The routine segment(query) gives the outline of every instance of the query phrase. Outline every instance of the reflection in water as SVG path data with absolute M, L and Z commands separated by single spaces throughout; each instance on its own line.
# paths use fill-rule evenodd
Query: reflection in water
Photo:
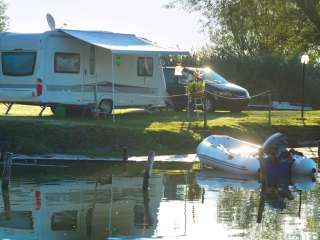
M 261 183 L 260 197 L 259 206 L 258 210 L 257 223 L 261 223 L 264 209 L 265 203 L 274 210 L 281 210 L 285 209 L 286 205 L 286 200 L 293 200 L 295 192 L 299 192 L 300 199 L 299 204 L 299 217 L 301 210 L 301 189 L 297 189 L 295 185 L 290 176 L 286 176 L 282 177 L 278 176 L 273 178 L 266 178 L 266 180 Z M 308 179 L 305 180 L 308 181 Z
M 8 188 L 2 188 L 2 196 L 3 200 L 4 216 L 5 220 L 10 220 L 11 216 L 10 205 L 9 192 Z
M 127 176 L 116 174 L 95 178 L 93 174 L 88 177 L 71 175 L 58 178 L 53 172 L 54 179 L 48 175 L 46 179 L 38 177 L 21 177 L 12 179 L 9 191 L 2 191 L 3 200 L 0 211 L 0 238 L 17 239 L 97 239 L 139 237 L 151 238 L 155 237 L 174 238 L 205 239 L 214 237 L 216 239 L 258 239 L 317 238 L 319 230 L 320 206 L 318 202 L 320 195 L 320 187 L 309 179 L 293 179 L 293 184 L 285 188 L 280 187 L 269 189 L 261 188 L 259 183 L 254 179 L 235 178 L 224 174 L 211 171 L 201 171 L 196 173 L 184 174 L 164 174 L 151 176 L 149 191 L 142 191 L 143 178 L 134 174 Z
M 308 178 L 298 178 L 292 179 L 293 184 L 289 188 L 285 188 L 281 185 L 259 190 L 261 186 L 253 179 L 238 179 L 232 178 L 224 179 L 225 175 L 205 171 L 199 174 L 199 184 L 203 187 L 210 191 L 217 191 L 217 208 L 217 222 L 224 224 L 228 227 L 230 233 L 229 238 L 258 239 L 290 239 L 288 238 L 300 239 L 306 236 L 312 237 L 315 234 L 306 230 L 308 226 L 306 222 L 308 218 L 305 214 L 300 217 L 299 209 L 310 204 L 307 200 L 302 204 L 303 197 L 318 191 L 318 187 L 315 182 Z M 307 193 L 301 191 L 308 191 L 314 188 L 316 189 Z M 301 193 L 302 198 L 299 198 Z

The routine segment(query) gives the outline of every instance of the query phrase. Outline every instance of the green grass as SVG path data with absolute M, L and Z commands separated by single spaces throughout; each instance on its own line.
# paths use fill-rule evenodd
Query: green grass
M 146 155 L 150 150 L 154 150 L 158 154 L 174 154 L 193 153 L 198 143 L 205 137 L 212 134 L 224 134 L 261 144 L 267 136 L 276 131 L 281 131 L 288 135 L 290 143 L 295 143 L 299 141 L 320 139 L 320 111 L 314 111 L 306 112 L 305 116 L 307 120 L 303 123 L 299 120 L 300 112 L 288 111 L 272 111 L 272 126 L 268 125 L 268 113 L 264 111 L 249 111 L 238 114 L 234 114 L 227 112 L 217 112 L 208 114 L 208 129 L 203 129 L 202 114 L 199 114 L 199 119 L 195 116 L 191 123 L 187 121 L 185 112 L 173 112 L 163 111 L 150 113 L 137 109 L 118 110 L 116 114 L 116 120 L 114 124 L 111 118 L 97 120 L 77 117 L 55 118 L 49 109 L 45 111 L 42 118 L 37 117 L 40 107 L 14 105 L 9 115 L 0 115 L 0 137 L 9 143 L 10 150 L 17 153 L 52 153 L 81 154 L 111 156 L 119 156 L 121 152 L 120 146 L 128 147 L 130 155 Z M 0 112 L 4 114 L 5 108 L 0 106 Z

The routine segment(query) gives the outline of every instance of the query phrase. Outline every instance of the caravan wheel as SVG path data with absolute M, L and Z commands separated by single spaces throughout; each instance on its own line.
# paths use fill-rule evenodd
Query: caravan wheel
M 112 101 L 110 100 L 104 99 L 106 100 L 102 100 L 99 105 L 99 109 L 102 113 L 110 115 L 112 113 L 113 107 Z

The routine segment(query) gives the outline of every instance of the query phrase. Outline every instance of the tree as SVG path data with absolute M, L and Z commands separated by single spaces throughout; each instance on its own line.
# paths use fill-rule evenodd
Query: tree
M 258 55 L 270 53 L 282 56 L 296 56 L 306 51 L 310 54 L 315 56 L 319 55 L 320 32 L 320 0 L 215 0 L 175 0 L 169 3 L 168 7 L 182 6 L 189 11 L 197 11 L 201 12 L 205 19 L 203 26 L 209 33 L 215 51 L 226 54 L 245 55 Z
M 7 8 L 7 4 L 2 0 L 0 0 L 0 31 L 6 31 L 8 27 L 8 18 L 5 14 Z

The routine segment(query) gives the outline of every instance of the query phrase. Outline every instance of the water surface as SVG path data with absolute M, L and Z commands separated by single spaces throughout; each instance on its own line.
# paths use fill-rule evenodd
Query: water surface
M 254 179 L 238 178 L 217 172 L 201 170 L 197 172 L 179 173 L 161 171 L 161 173 L 155 171 L 150 181 L 149 191 L 143 192 L 142 187 L 143 180 L 141 171 L 131 169 L 131 165 L 125 169 L 103 168 L 99 167 L 93 170 L 82 169 L 80 174 L 78 170 L 48 170 L 44 171 L 40 169 L 30 172 L 13 170 L 13 178 L 8 191 L 2 191 L 2 199 L 0 207 L 0 233 L 1 239 L 75 239 L 115 239 L 154 238 L 175 239 L 298 239 L 318 239 L 320 230 L 320 206 L 319 202 L 320 192 L 319 185 L 307 178 L 293 179 L 293 184 L 284 192 L 271 191 L 262 196 L 260 184 Z M 261 224 L 256 221 L 260 218 Z

